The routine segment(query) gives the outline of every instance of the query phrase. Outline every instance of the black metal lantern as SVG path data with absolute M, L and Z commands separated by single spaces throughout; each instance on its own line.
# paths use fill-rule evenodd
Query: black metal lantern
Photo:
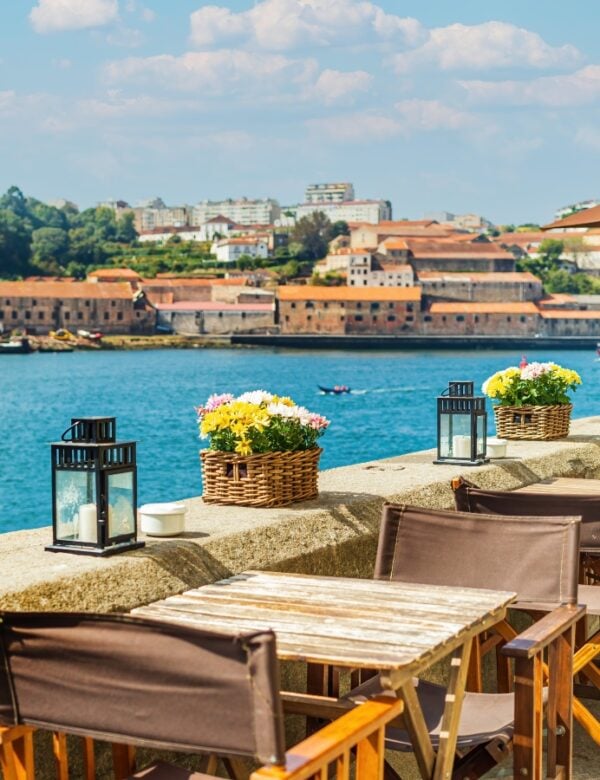
M 51 445 L 52 470 L 53 526 L 53 544 L 45 548 L 51 551 L 105 556 L 145 546 L 143 542 L 137 541 L 136 507 L 137 503 L 136 442 L 116 442 L 116 418 L 93 418 L 72 418 L 71 425 L 62 435 L 62 441 Z
M 451 381 L 448 388 L 437 398 L 437 458 L 434 463 L 454 463 L 458 465 L 477 466 L 489 461 L 486 457 L 487 441 L 487 423 L 486 400 L 484 396 L 478 397 L 474 396 L 474 383 L 470 381 Z

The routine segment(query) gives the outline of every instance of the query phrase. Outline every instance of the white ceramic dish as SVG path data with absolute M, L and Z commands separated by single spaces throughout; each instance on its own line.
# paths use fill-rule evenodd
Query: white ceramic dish
M 494 459 L 507 458 L 507 447 L 508 441 L 505 439 L 491 438 L 487 440 L 487 456 Z
M 161 537 L 176 536 L 180 534 L 184 531 L 185 523 L 185 504 L 177 502 L 161 503 L 147 504 L 140 507 L 140 511 L 141 531 L 149 536 L 156 536 Z

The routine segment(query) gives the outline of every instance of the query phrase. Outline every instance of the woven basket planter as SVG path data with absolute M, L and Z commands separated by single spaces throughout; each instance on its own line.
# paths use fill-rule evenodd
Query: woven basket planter
M 561 404 L 559 405 L 524 406 L 523 407 L 497 406 L 494 409 L 497 433 L 499 438 L 536 440 L 551 440 L 564 438 L 569 435 L 570 417 L 572 404 Z
M 260 507 L 277 507 L 314 498 L 318 495 L 318 462 L 322 450 L 317 447 L 302 451 L 274 452 L 244 456 L 232 453 L 210 450 L 201 450 L 201 458 L 203 477 L 203 501 L 209 503 L 229 504 Z

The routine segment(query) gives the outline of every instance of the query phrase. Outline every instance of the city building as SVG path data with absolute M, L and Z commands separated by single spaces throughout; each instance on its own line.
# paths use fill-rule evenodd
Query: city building
M 421 271 L 496 272 L 515 272 L 515 257 L 511 253 L 492 242 L 476 242 L 456 241 L 449 238 L 436 239 L 416 238 L 404 238 L 408 249 L 407 262 L 411 264 L 417 276 Z
M 245 198 L 234 200 L 212 201 L 206 200 L 198 203 L 191 209 L 191 224 L 195 226 L 203 225 L 215 217 L 225 217 L 236 223 L 243 225 L 257 224 L 264 225 L 272 225 L 280 216 L 281 209 L 277 201 L 273 199 L 252 200 Z
M 238 333 L 250 333 L 267 332 L 274 328 L 275 316 L 275 307 L 273 302 L 248 302 L 230 303 L 211 301 L 203 302 L 184 301 L 175 303 L 164 303 L 156 304 L 157 316 L 157 328 L 184 335 L 228 335 Z
M 224 239 L 216 241 L 211 247 L 211 251 L 216 257 L 219 262 L 231 263 L 234 262 L 244 255 L 254 258 L 268 258 L 268 239 L 254 236 L 243 237 Z
M 600 338 L 600 310 L 562 310 L 552 309 L 540 311 L 540 318 L 541 322 L 540 329 L 543 335 L 551 337 L 556 336 L 563 337 L 568 336 L 595 337 Z
M 172 226 L 163 226 L 139 232 L 138 241 L 142 243 L 151 243 L 162 244 L 176 236 L 182 241 L 205 241 L 204 234 L 201 228 L 195 228 L 187 226 L 178 227 Z
M 591 199 L 589 200 L 581 201 L 558 209 L 555 213 L 554 217 L 555 221 L 561 220 L 571 215 L 600 205 L 600 200 L 596 199 Z
M 365 247 L 375 251 L 384 240 L 393 237 L 399 238 L 406 237 L 437 238 L 451 237 L 453 231 L 449 228 L 428 220 L 410 221 L 394 221 L 386 220 L 374 225 L 361 220 L 357 220 L 358 224 L 351 227 L 350 243 L 352 247 Z
M 353 184 L 346 182 L 340 183 L 329 183 L 311 184 L 306 188 L 305 195 L 305 204 L 317 204 L 340 203 L 348 201 L 354 201 L 355 197 Z
M 332 287 L 309 285 L 287 285 L 278 287 L 278 320 L 281 334 L 305 333 L 312 334 L 368 334 L 383 333 L 388 335 L 415 332 L 420 310 L 420 287 L 354 287 L 346 286 Z
M 132 269 L 128 268 L 105 268 L 87 273 L 86 282 L 99 283 L 126 282 L 130 283 L 133 289 L 137 289 L 141 280 L 140 275 Z
M 420 332 L 424 335 L 449 336 L 464 335 L 513 336 L 534 336 L 539 330 L 540 313 L 533 302 L 512 303 L 508 302 L 435 302 L 421 315 Z
M 421 286 L 424 299 L 429 302 L 442 301 L 459 301 L 482 302 L 486 301 L 509 302 L 537 301 L 542 298 L 543 288 L 541 279 L 528 272 L 495 272 L 481 273 L 433 271 L 419 271 L 417 280 Z
M 156 228 L 185 227 L 190 225 L 190 207 L 182 205 L 183 206 L 163 207 L 159 208 L 147 207 L 137 207 L 133 209 L 135 217 L 135 225 L 136 229 L 140 234 L 155 230 Z
M 355 201 L 324 203 L 304 203 L 296 207 L 296 219 L 300 219 L 318 212 L 323 212 L 331 222 L 341 221 L 350 222 L 361 222 L 375 224 L 391 219 L 392 215 L 391 204 L 384 200 L 353 200 Z
M 144 333 L 153 332 L 155 323 L 155 311 L 147 302 L 144 295 L 134 291 L 128 282 L 90 282 L 40 281 L 36 282 L 0 282 L 0 321 L 6 330 L 22 328 L 33 334 L 46 334 L 51 330 L 63 328 L 73 331 L 80 329 L 100 331 L 104 333 Z

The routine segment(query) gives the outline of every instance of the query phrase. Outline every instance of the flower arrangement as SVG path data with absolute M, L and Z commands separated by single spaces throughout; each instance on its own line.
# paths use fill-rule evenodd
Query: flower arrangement
M 210 439 L 209 449 L 213 450 L 248 455 L 272 452 L 302 451 L 315 447 L 317 441 L 329 425 L 329 421 L 324 417 L 296 404 L 291 398 L 277 396 L 263 390 L 255 390 L 236 397 L 230 394 L 211 395 L 205 405 L 196 408 L 201 437 Z
M 495 373 L 485 381 L 481 391 L 500 406 L 509 406 L 514 407 L 556 405 L 570 404 L 568 391 L 574 391 L 581 382 L 581 378 L 576 371 L 562 367 L 552 362 L 541 363 L 537 362 L 528 363 L 524 361 L 520 367 L 510 367 Z

